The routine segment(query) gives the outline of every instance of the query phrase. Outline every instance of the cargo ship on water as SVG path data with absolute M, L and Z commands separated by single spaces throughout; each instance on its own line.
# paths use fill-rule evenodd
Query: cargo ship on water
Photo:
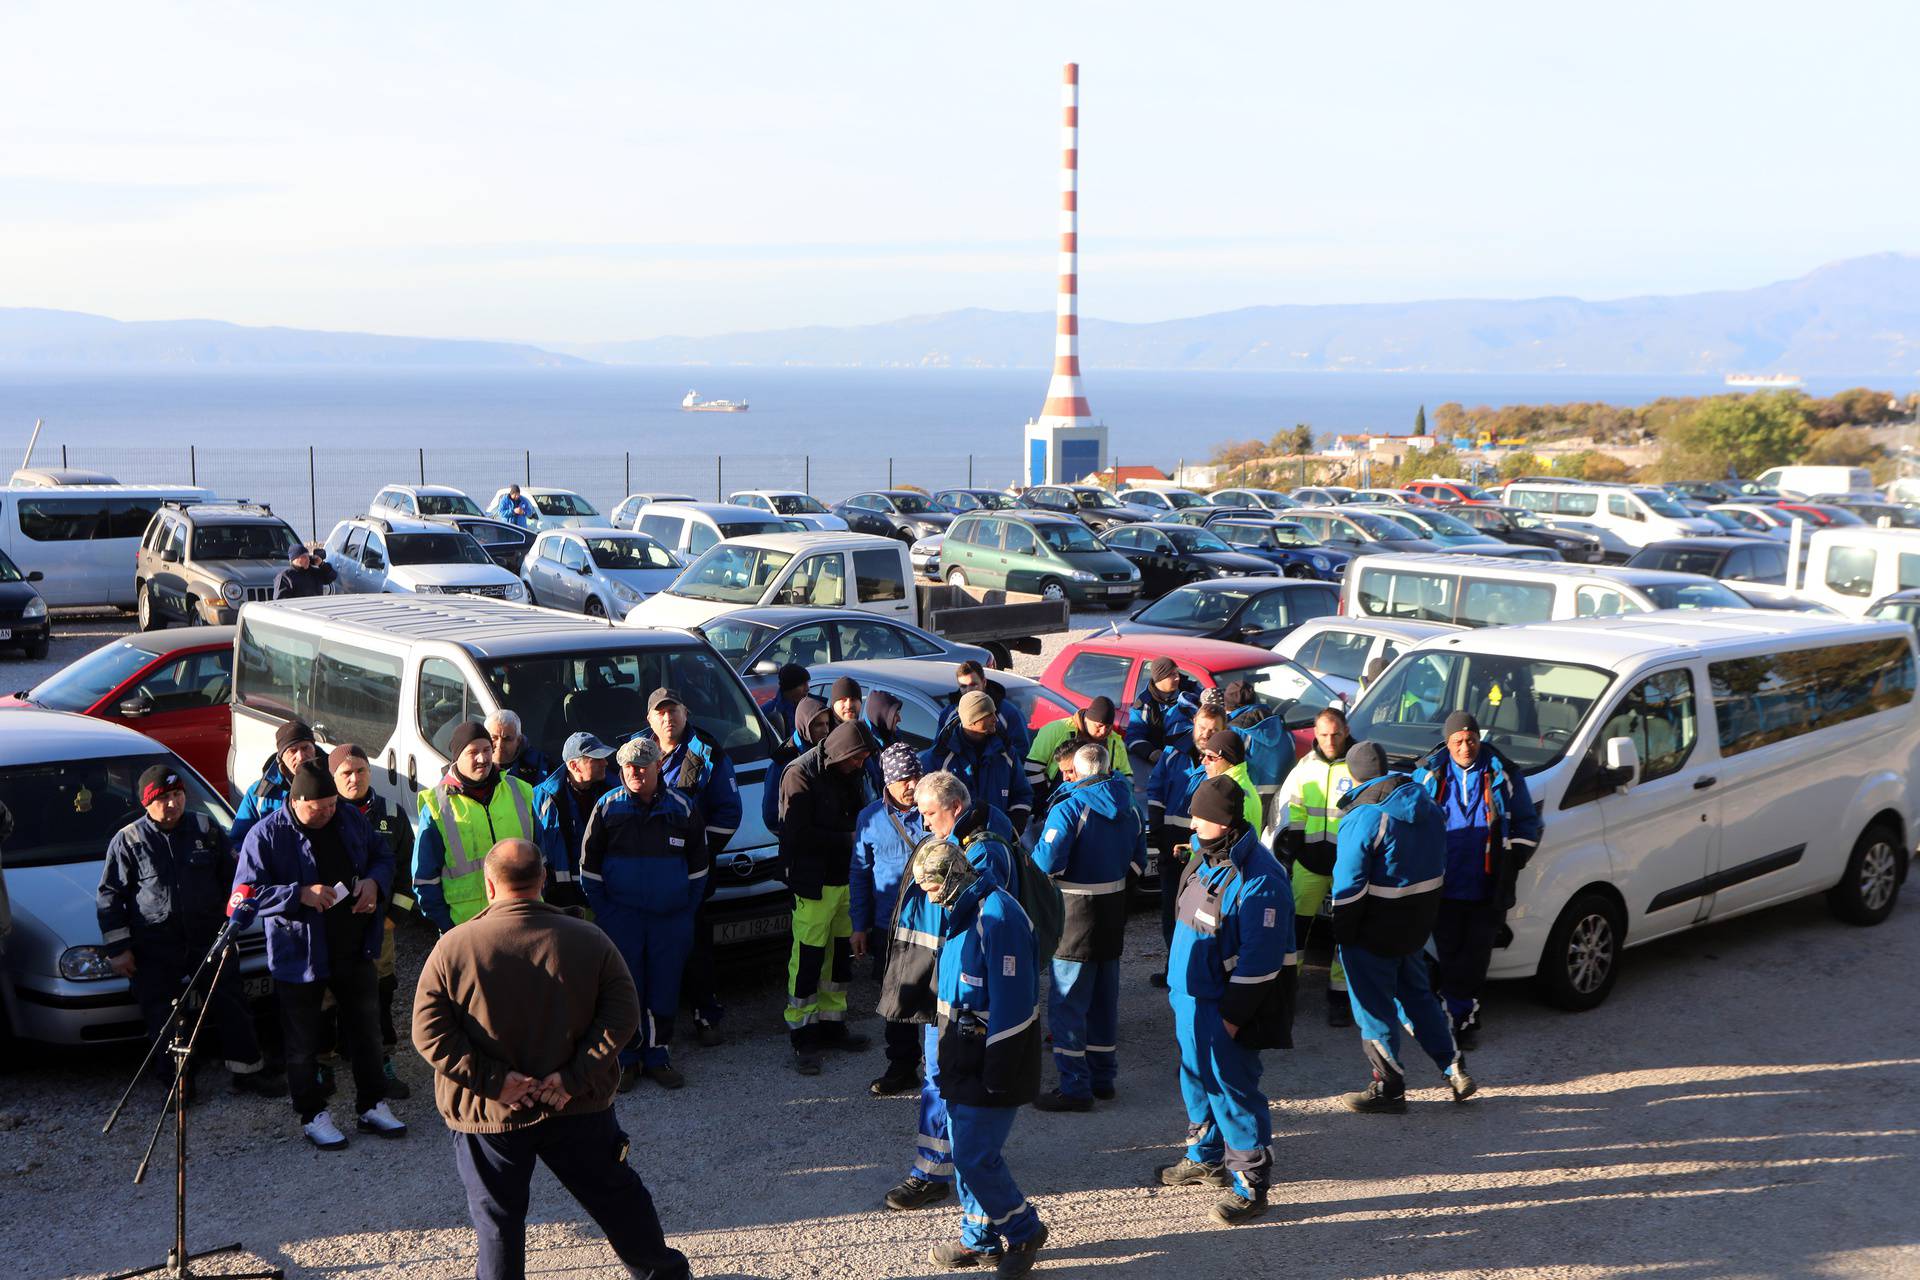
M 1724 382 L 1725 386 L 1737 388 L 1790 389 L 1802 387 L 1805 381 L 1800 377 L 1792 374 L 1760 374 L 1730 373 L 1725 375 Z
M 683 411 L 698 412 L 722 412 L 726 413 L 745 412 L 749 410 L 749 404 L 746 400 L 734 401 L 723 399 L 703 401 L 699 399 L 696 391 L 690 390 L 682 400 L 681 407 Z

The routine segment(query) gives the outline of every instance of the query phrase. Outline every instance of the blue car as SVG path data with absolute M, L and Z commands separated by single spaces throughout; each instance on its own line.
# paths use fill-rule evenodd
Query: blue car
M 1336 582 L 1341 580 L 1348 564 L 1354 557 L 1352 552 L 1327 546 L 1317 541 L 1305 527 L 1294 521 L 1245 517 L 1232 517 L 1210 521 L 1206 527 L 1235 550 L 1267 560 L 1286 576 Z

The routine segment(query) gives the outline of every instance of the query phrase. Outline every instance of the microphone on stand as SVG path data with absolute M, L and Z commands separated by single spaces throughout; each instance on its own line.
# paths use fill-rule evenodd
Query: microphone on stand
M 217 952 L 225 948 L 237 934 L 249 927 L 257 917 L 259 906 L 253 899 L 254 887 L 249 884 L 242 884 L 235 887 L 228 901 L 226 912 L 228 919 L 209 951 Z

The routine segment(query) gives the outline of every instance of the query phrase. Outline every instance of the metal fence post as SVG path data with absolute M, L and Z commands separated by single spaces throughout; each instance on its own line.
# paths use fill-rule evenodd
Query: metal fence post
M 887 461 L 887 488 L 892 489 L 894 486 L 893 471 L 894 459 L 890 456 Z M 63 459 L 64 457 L 64 446 L 63 448 Z
M 64 470 L 68 465 L 68 458 L 67 447 L 64 443 L 61 447 L 61 465 Z
M 724 502 L 723 455 L 716 455 L 716 503 Z
M 811 490 L 810 477 L 810 455 L 803 455 L 803 489 L 810 494 Z
M 189 445 L 190 466 L 190 484 L 197 486 L 197 467 L 196 446 L 191 444 Z
M 967 484 L 970 489 L 974 486 L 974 459 L 973 455 L 969 454 L 968 459 Z
M 418 448 L 418 465 L 419 483 L 423 485 L 426 483 L 424 465 L 424 446 Z
M 531 459 L 530 449 L 525 452 L 525 478 L 524 483 L 531 488 Z
M 317 487 L 315 465 L 315 446 L 309 445 L 309 452 L 310 526 L 314 540 L 318 541 L 317 524 Z
M 625 494 L 632 492 L 631 485 L 631 456 L 630 451 L 623 451 L 623 499 Z

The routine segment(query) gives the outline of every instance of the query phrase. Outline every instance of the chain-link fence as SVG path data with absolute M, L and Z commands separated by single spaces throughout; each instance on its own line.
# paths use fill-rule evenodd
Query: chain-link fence
M 854 457 L 799 454 L 660 456 L 649 453 L 577 453 L 491 448 L 362 446 L 346 443 L 300 447 L 179 446 L 162 448 L 50 445 L 42 442 L 33 453 L 32 465 L 83 468 L 108 473 L 123 483 L 198 484 L 222 498 L 265 502 L 298 529 L 322 539 L 337 522 L 363 512 L 377 491 L 388 484 L 423 483 L 458 487 L 484 508 L 508 484 L 557 487 L 577 491 L 603 513 L 610 513 L 627 494 L 641 491 L 687 493 L 702 501 L 721 501 L 734 492 L 752 489 L 800 489 L 830 504 L 865 490 L 909 486 L 927 490 L 974 485 L 976 468 L 982 485 L 1005 472 L 1004 459 L 969 456 Z

